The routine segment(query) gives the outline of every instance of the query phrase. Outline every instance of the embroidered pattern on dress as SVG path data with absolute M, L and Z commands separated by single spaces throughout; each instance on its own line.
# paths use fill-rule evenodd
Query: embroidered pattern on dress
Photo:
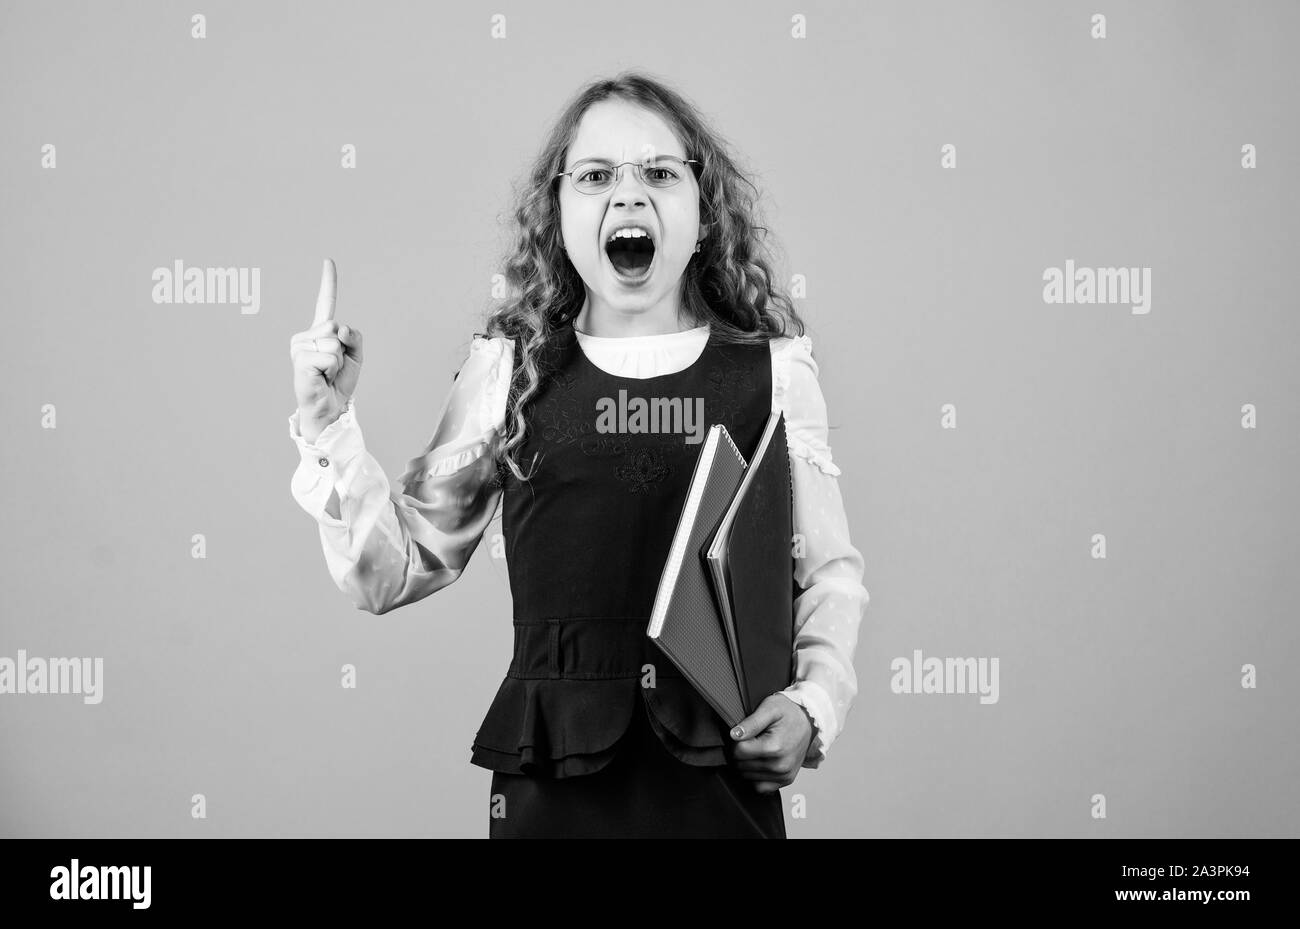
M 550 382 L 552 388 L 543 402 L 538 405 L 537 420 L 543 440 L 564 444 L 571 443 L 594 431 L 594 424 L 584 417 L 573 392 L 578 380 L 575 374 L 565 371 L 559 371 L 551 375 Z
M 625 463 L 616 467 L 616 475 L 626 483 L 629 492 L 635 494 L 648 493 L 652 485 L 662 481 L 673 473 L 661 449 L 653 444 L 641 447 L 630 449 L 624 459 Z
M 595 434 L 582 439 L 579 446 L 583 454 L 589 457 L 605 457 L 623 455 L 629 446 L 628 437 L 620 434 Z
M 758 388 L 755 373 L 747 366 L 741 364 L 725 351 L 718 351 L 715 356 L 717 364 L 710 368 L 706 375 L 706 383 L 714 396 L 708 403 L 708 424 L 722 423 L 733 437 L 743 429 L 747 419 L 743 412 L 749 395 Z

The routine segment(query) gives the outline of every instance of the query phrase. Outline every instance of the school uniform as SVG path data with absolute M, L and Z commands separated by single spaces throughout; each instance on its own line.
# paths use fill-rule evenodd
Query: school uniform
M 785 836 L 780 793 L 761 794 L 727 762 L 733 742 L 719 718 L 644 633 L 699 449 L 680 433 L 602 433 L 596 428 L 597 398 L 618 396 L 702 398 L 706 424 L 723 423 L 748 459 L 770 412 L 785 413 L 794 495 L 794 531 L 802 550 L 795 563 L 793 683 L 780 692 L 807 711 L 816 729 L 803 768 L 817 769 L 838 737 L 858 687 L 852 659 L 867 600 L 861 553 L 852 545 L 827 438 L 827 415 L 808 336 L 737 346 L 715 342 L 709 326 L 663 335 L 599 339 L 566 325 L 543 355 L 545 387 L 525 412 L 529 425 L 519 462 L 526 469 L 536 451 L 539 466 L 531 482 L 520 482 L 493 457 L 506 423 L 513 372 L 521 361 L 511 338 L 475 337 L 444 404 L 435 435 L 392 485 L 363 440 L 354 397 L 312 443 L 302 438 L 296 409 L 287 420 L 301 457 L 291 483 L 294 500 L 316 520 L 329 574 L 359 609 L 378 614 L 421 600 L 459 578 L 499 508 L 514 606 L 512 656 L 469 750 L 472 763 L 492 771 L 491 794 L 504 802 L 505 817 L 488 815 L 491 836 Z
M 600 400 L 679 398 L 692 404 L 702 397 L 705 424 L 723 423 L 746 458 L 753 454 L 771 409 L 771 362 L 768 344 L 725 345 L 710 337 L 696 362 L 673 374 L 641 379 L 620 378 L 595 367 L 582 352 L 571 325 L 566 325 L 540 358 L 546 384 L 525 412 L 528 428 L 517 462 L 539 462 L 530 481 L 521 481 L 503 466 L 502 524 L 513 604 L 514 650 L 512 661 L 473 742 L 471 761 L 494 772 L 491 795 L 504 798 L 504 815 L 490 818 L 491 836 L 700 836 L 785 838 L 780 793 L 758 793 L 729 761 L 731 741 L 724 723 L 644 632 L 702 443 L 686 442 L 687 433 L 603 433 L 597 427 Z

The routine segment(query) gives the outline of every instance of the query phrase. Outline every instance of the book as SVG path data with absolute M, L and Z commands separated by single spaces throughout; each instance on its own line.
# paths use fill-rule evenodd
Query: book
M 793 488 L 783 415 L 779 411 L 770 415 L 742 480 L 704 555 L 731 650 L 746 714 L 753 712 L 766 696 L 785 689 L 793 680 L 793 605 L 794 595 L 792 542 L 793 526 Z
M 700 553 L 711 541 L 745 474 L 746 462 L 723 425 L 712 425 L 698 455 L 689 490 L 661 577 L 646 634 L 664 652 L 696 690 L 731 728 L 747 715 L 732 650 L 720 616 L 718 602 Z
M 793 602 L 796 593 L 791 552 L 793 492 L 783 415 L 778 411 L 770 416 L 748 464 L 723 425 L 713 425 L 703 443 L 660 581 L 647 633 L 728 726 L 734 726 L 771 694 L 787 688 L 793 677 Z

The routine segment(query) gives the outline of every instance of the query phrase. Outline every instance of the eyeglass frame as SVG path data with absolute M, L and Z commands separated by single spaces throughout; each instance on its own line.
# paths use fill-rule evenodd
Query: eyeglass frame
M 589 196 L 598 196 L 617 186 L 621 181 L 623 167 L 630 164 L 635 166 L 636 174 L 641 182 L 654 189 L 669 189 L 676 186 L 680 181 L 666 187 L 657 187 L 647 182 L 642 172 L 644 164 L 651 159 L 628 161 L 615 165 L 599 158 L 588 158 L 577 163 L 572 170 L 554 175 L 552 181 L 569 175 L 571 187 L 578 193 Z M 614 180 L 606 190 L 594 192 L 583 191 L 578 188 L 571 175 L 581 167 L 590 163 L 596 163 L 612 169 L 614 173 Z M 700 160 L 689 158 L 685 159 L 670 155 L 659 155 L 655 158 L 665 158 L 680 162 L 684 166 L 688 164 L 703 165 Z

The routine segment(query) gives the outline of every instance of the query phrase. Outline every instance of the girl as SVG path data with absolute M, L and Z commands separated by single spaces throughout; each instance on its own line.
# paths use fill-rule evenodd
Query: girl
M 514 655 L 472 746 L 472 763 L 492 770 L 489 836 L 786 837 L 779 787 L 791 784 L 800 767 L 818 768 L 841 728 L 858 687 L 852 661 L 861 614 L 868 601 L 861 555 L 850 543 L 827 436 L 827 416 L 808 337 L 789 299 L 774 289 L 746 180 L 696 110 L 677 93 L 645 75 L 626 73 L 584 88 L 559 116 L 515 209 L 518 237 L 505 269 L 511 295 L 475 337 L 424 453 L 409 461 L 395 491 L 364 445 L 353 398 L 362 359 L 362 333 L 333 321 L 333 266 L 328 260 L 316 322 L 291 340 L 298 408 L 289 418 L 290 435 L 302 453 L 291 487 L 298 503 L 316 519 L 330 575 L 359 608 L 378 614 L 421 599 L 458 578 L 500 505 L 513 604 Z M 784 412 L 794 495 L 793 684 L 769 696 L 731 732 L 644 633 L 700 446 L 679 434 L 611 433 L 597 429 L 597 404 L 620 395 L 703 402 L 705 424 L 723 423 L 748 461 L 771 411 Z

